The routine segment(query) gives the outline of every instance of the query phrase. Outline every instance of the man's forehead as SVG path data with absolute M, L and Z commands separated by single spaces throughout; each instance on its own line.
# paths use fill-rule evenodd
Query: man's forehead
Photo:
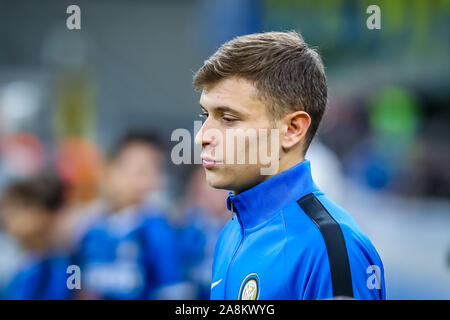
M 258 106 L 263 103 L 258 99 L 257 90 L 250 81 L 240 78 L 233 77 L 224 79 L 212 85 L 205 87 L 202 91 L 200 99 L 200 104 L 205 108 L 214 108 L 226 106 L 239 109 L 241 111 L 250 110 Z

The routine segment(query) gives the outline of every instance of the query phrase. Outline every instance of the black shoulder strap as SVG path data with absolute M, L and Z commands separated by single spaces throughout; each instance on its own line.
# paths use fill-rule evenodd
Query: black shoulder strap
M 315 196 L 315 195 L 311 193 L 296 201 L 303 210 L 318 227 L 325 242 L 330 266 L 333 292 L 334 297 L 342 296 L 349 297 L 353 297 L 353 292 L 351 274 L 348 255 L 343 234 L 339 225 L 322 204 Z

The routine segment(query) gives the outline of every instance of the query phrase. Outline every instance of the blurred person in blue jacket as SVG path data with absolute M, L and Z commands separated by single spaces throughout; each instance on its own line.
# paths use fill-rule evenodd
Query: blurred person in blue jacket
M 52 230 L 57 217 L 60 212 L 64 202 L 64 189 L 61 180 L 53 174 L 43 174 L 13 183 L 5 189 L 1 201 L 1 210 L 2 220 L 5 230 L 19 242 L 26 254 L 22 265 L 3 290 L 0 298 L 18 300 L 27 299 L 70 299 L 73 292 L 67 286 L 68 275 L 67 270 L 71 263 L 70 258 L 57 250 L 52 237 Z
M 104 213 L 83 236 L 75 256 L 80 266 L 82 275 L 82 290 L 78 298 L 83 299 L 165 299 L 178 298 L 182 293 L 179 257 L 176 246 L 176 234 L 168 221 L 164 210 L 151 199 L 153 195 L 163 188 L 164 180 L 164 156 L 157 137 L 150 134 L 140 133 L 129 133 L 119 143 L 113 155 L 106 174 L 103 193 L 106 207 Z
M 225 203 L 228 193 L 223 190 L 213 188 L 207 184 L 203 168 L 199 166 L 194 169 L 190 180 L 187 186 L 183 213 L 181 219 L 182 227 L 180 231 L 181 234 L 179 243 L 182 256 L 184 276 L 191 283 L 195 298 L 203 300 L 209 299 L 210 295 L 210 288 L 215 244 L 220 233 L 231 215 L 227 208 Z

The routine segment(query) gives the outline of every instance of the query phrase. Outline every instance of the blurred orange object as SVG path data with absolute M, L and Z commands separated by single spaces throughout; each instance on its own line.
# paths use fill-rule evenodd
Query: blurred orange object
M 58 145 L 56 156 L 56 167 L 58 172 L 68 187 L 69 192 L 68 197 L 68 201 L 83 202 L 90 201 L 97 197 L 103 166 L 103 157 L 101 152 L 97 146 L 92 142 L 82 137 L 70 137 L 62 140 Z

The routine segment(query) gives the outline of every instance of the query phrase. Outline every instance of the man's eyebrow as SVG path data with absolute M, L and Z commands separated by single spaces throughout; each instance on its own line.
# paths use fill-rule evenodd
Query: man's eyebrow
M 245 116 L 245 114 L 234 109 L 228 106 L 220 106 L 216 107 L 211 107 L 212 111 L 221 112 L 227 112 L 227 111 L 235 114 L 239 116 Z M 207 111 L 207 109 L 203 106 L 200 103 L 200 107 L 204 110 Z

